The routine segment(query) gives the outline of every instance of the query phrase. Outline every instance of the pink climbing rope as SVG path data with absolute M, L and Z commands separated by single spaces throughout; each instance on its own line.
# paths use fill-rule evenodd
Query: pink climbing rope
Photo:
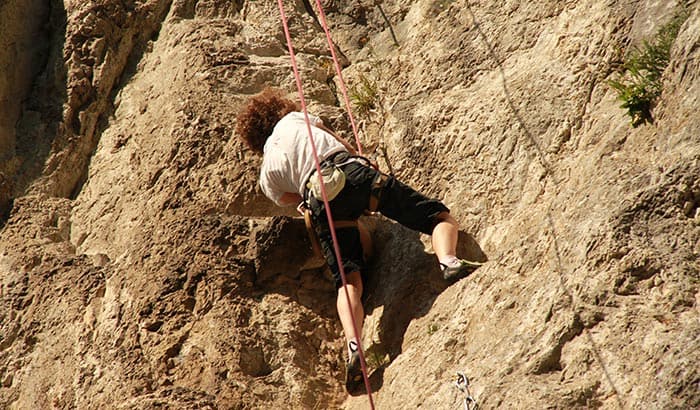
M 310 145 L 314 156 L 316 171 L 319 177 L 322 196 L 333 242 L 334 249 L 340 272 L 347 304 L 348 305 L 352 321 L 354 334 L 359 335 L 348 291 L 346 278 L 332 216 L 321 171 L 320 161 L 314 140 L 304 96 L 303 89 L 296 61 L 286 15 L 284 9 L 283 0 L 278 0 L 278 4 L 290 55 L 293 70 L 300 100 L 301 107 L 304 114 L 310 141 Z M 361 344 L 361 340 L 358 340 L 358 346 L 364 382 L 368 395 L 371 409 L 374 410 L 374 406 L 364 354 Z
M 319 10 L 320 20 L 324 31 L 326 35 L 327 40 L 334 64 L 335 69 L 340 83 L 340 88 L 343 95 L 346 107 L 351 124 L 356 143 L 358 149 L 358 153 L 361 157 L 363 154 L 362 147 L 350 104 L 348 96 L 347 89 L 342 73 L 335 51 L 335 47 L 330 34 L 326 20 L 324 10 L 319 0 L 316 0 L 316 4 Z

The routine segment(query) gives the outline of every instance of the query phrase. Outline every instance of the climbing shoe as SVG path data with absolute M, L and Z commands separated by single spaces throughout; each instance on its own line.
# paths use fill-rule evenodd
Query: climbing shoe
M 353 350 L 347 363 L 346 372 L 346 390 L 349 394 L 353 392 L 363 383 L 363 377 L 359 352 L 358 350 Z
M 450 266 L 440 263 L 442 270 L 444 279 L 450 282 L 454 282 L 467 276 L 473 272 L 484 263 L 479 262 L 471 261 L 460 259 L 458 265 Z

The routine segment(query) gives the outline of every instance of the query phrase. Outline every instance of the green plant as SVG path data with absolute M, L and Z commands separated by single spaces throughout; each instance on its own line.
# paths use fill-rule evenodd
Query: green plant
M 350 97 L 357 113 L 361 115 L 366 115 L 371 111 L 377 108 L 379 101 L 379 88 L 377 83 L 369 79 L 363 74 L 359 74 L 359 82 L 351 87 L 350 92 Z
M 389 354 L 385 352 L 384 346 L 380 344 L 372 344 L 366 349 L 365 354 L 367 365 L 375 369 L 382 368 L 390 363 L 390 358 Z
M 438 328 L 439 328 L 437 324 L 433 323 L 431 323 L 428 327 L 428 335 L 431 336 L 435 333 L 437 332 Z
M 671 48 L 681 26 L 688 16 L 687 10 L 682 9 L 668 23 L 662 26 L 651 41 L 644 40 L 640 47 L 635 46 L 628 55 L 622 66 L 622 74 L 616 79 L 609 80 L 608 84 L 618 93 L 618 100 L 622 101 L 621 108 L 627 109 L 633 127 L 653 122 L 651 111 L 656 100 L 662 93 L 662 75 L 669 62 Z

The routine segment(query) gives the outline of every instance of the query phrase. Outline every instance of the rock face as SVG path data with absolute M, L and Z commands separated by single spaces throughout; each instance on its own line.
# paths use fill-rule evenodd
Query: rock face
M 368 219 L 376 247 L 365 289 L 365 340 L 375 406 L 382 409 L 458 408 L 466 396 L 454 386 L 456 371 L 465 372 L 481 408 L 699 408 L 700 396 L 700 13 L 697 2 L 609 1 L 490 2 L 457 0 L 360 2 L 321 1 L 341 56 L 365 150 L 382 147 L 379 164 L 411 185 L 446 202 L 462 225 L 461 254 L 487 262 L 476 273 L 450 286 L 443 282 L 427 238 L 379 217 Z M 296 92 L 276 2 L 207 0 L 88 1 L 10 2 L 0 2 L 0 301 L 0 407 L 11 409 L 369 408 L 367 395 L 349 396 L 343 391 L 343 340 L 335 309 L 335 293 L 322 264 L 312 256 L 302 221 L 265 199 L 256 185 L 259 160 L 233 136 L 236 112 L 246 97 L 269 85 Z M 624 51 L 652 36 L 682 5 L 690 13 L 674 44 L 652 124 L 633 129 L 607 82 L 619 67 Z M 310 109 L 346 137 L 353 138 L 314 1 L 284 1 Z

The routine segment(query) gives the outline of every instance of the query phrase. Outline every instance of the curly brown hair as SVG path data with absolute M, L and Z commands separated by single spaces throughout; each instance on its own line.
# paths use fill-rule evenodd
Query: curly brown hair
M 299 110 L 298 104 L 286 98 L 281 90 L 268 87 L 259 93 L 249 98 L 247 102 L 240 112 L 237 117 L 236 133 L 243 141 L 246 145 L 258 154 L 262 154 L 264 145 L 267 139 L 271 134 L 276 123 L 283 117 L 290 112 Z

